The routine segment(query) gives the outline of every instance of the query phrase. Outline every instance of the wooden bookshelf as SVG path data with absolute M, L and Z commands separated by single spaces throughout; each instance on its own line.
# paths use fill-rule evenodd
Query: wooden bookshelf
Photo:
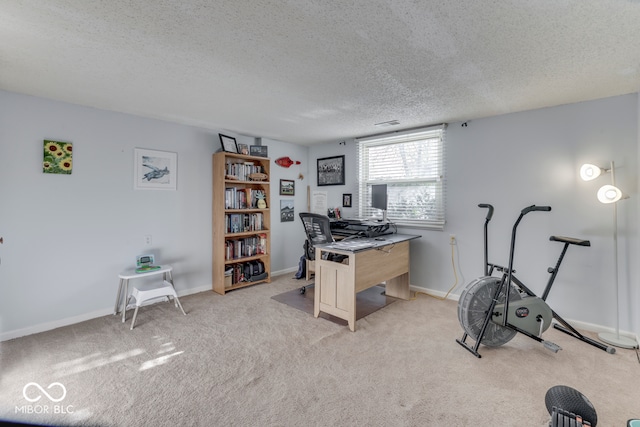
M 266 158 L 225 152 L 218 152 L 213 155 L 213 204 L 212 209 L 213 241 L 212 252 L 213 264 L 212 271 L 213 291 L 223 295 L 229 291 L 271 281 L 270 254 L 270 159 Z M 262 263 L 264 274 L 250 277 L 243 273 L 257 270 L 257 263 Z M 263 194 L 266 207 L 258 207 L 258 197 Z M 252 174 L 261 173 L 267 176 L 265 180 L 258 180 L 262 177 Z M 225 275 L 226 270 L 232 270 L 231 277 Z

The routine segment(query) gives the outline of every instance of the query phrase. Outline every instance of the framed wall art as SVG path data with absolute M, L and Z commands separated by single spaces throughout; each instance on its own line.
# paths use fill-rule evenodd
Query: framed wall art
M 294 207 L 294 203 L 292 199 L 286 200 L 280 200 L 280 216 L 281 222 L 293 222 L 295 216 Z
M 295 195 L 295 181 L 291 180 L 280 179 L 280 190 L 279 194 L 282 195 L 287 195 L 291 196 Z
M 250 145 L 249 150 L 250 148 L 250 155 L 253 156 L 264 157 L 268 157 L 268 148 L 267 146 L 259 145 Z
M 344 167 L 345 163 L 345 155 L 340 155 L 342 156 L 329 157 L 317 159 L 317 186 L 338 185 L 345 185 L 345 171 Z
M 220 143 L 221 141 L 222 150 L 226 152 L 237 153 L 238 153 L 238 147 L 235 138 L 226 135 L 220 134 L 219 133 Z
M 155 190 L 176 190 L 177 186 L 177 153 L 152 150 L 135 148 L 134 151 L 134 189 L 139 190 L 144 190 L 148 189 Z
M 72 154 L 72 143 L 68 142 L 63 142 L 48 140 L 44 140 L 43 149 L 43 173 L 60 174 L 71 174 L 73 165 Z
M 343 198 L 342 205 L 344 207 L 352 207 L 352 194 L 343 194 Z

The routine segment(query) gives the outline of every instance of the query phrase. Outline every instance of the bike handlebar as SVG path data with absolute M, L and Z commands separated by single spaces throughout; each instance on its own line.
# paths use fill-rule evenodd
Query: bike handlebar
M 531 206 L 524 208 L 521 212 L 522 215 L 526 215 L 528 213 L 532 211 L 547 211 L 545 212 L 551 211 L 551 207 L 549 206 L 541 206 L 531 205 Z
M 490 204 L 479 204 L 478 207 L 483 208 L 488 208 L 488 212 L 486 218 L 487 221 L 490 221 L 492 217 L 494 209 L 492 205 Z

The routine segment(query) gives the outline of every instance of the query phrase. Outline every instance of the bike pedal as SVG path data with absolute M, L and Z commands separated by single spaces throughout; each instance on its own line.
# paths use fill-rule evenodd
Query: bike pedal
M 558 345 L 552 342 L 548 341 L 542 341 L 543 344 L 545 348 L 556 353 L 560 350 L 562 350 L 562 348 Z

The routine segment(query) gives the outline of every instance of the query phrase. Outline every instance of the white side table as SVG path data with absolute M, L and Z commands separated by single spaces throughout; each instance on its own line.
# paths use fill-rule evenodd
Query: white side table
M 119 274 L 119 286 L 114 308 L 114 315 L 117 315 L 120 306 L 120 302 L 122 299 L 122 322 L 125 322 L 127 302 L 129 294 L 128 284 L 129 280 L 134 279 L 153 276 L 163 274 L 163 281 L 169 283 L 173 288 L 172 267 L 169 265 L 163 265 L 159 269 L 143 273 L 136 273 L 135 269 L 126 270 Z

